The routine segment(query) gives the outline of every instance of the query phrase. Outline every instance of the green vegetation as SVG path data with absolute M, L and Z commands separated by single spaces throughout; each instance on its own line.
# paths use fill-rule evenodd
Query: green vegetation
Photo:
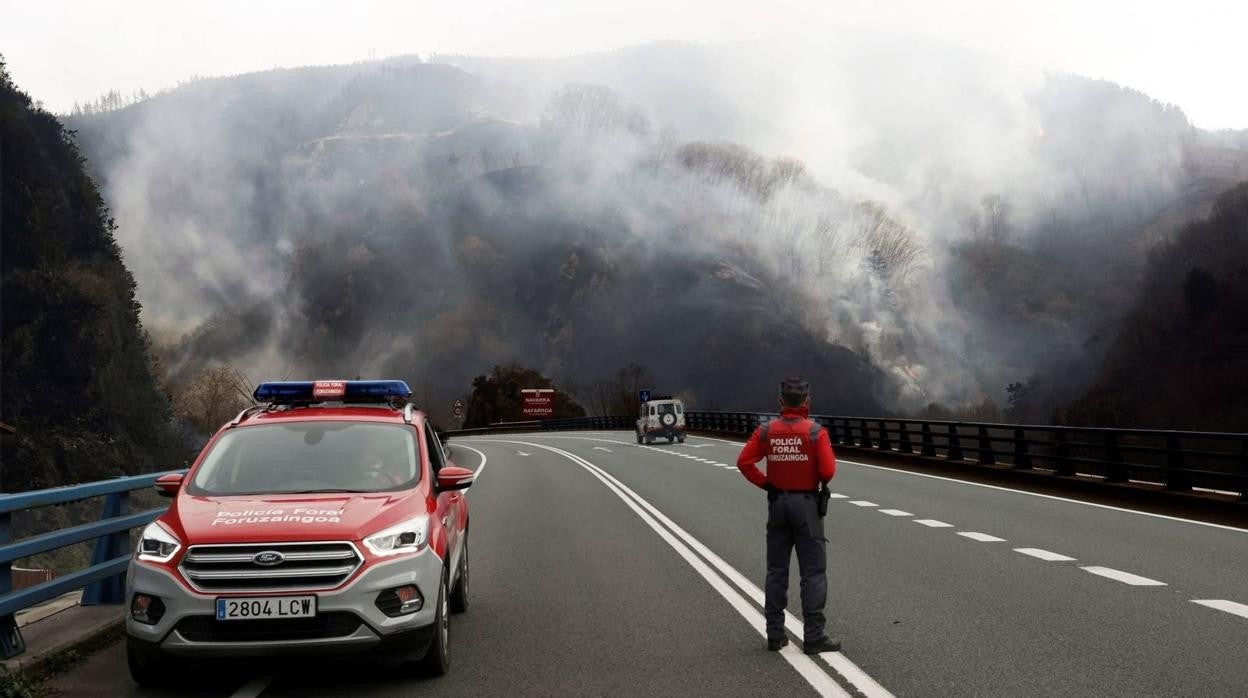
M 140 325 L 134 280 L 122 262 L 113 234 L 114 224 L 69 133 L 55 117 L 32 104 L 31 97 L 17 90 L 0 62 L 0 156 L 3 166 L 1 228 L 0 357 L 2 364 L 2 419 L 17 431 L 1 441 L 0 491 L 21 491 L 168 467 L 177 453 L 169 402 L 155 380 L 148 339 Z

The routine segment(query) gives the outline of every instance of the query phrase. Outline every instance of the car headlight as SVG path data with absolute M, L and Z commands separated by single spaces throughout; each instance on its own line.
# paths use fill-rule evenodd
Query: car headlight
M 427 515 L 423 515 L 407 520 L 366 537 L 363 542 L 372 553 L 379 556 L 385 556 L 418 552 L 424 548 L 428 540 L 429 519 Z
M 156 562 L 168 562 L 181 547 L 181 542 L 157 522 L 153 521 L 143 531 L 139 540 L 137 552 L 138 559 Z

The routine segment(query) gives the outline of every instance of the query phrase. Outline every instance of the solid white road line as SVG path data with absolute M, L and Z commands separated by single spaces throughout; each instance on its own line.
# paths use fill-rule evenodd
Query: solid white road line
M 1106 567 L 1096 566 L 1083 566 L 1082 569 L 1088 572 L 1134 586 L 1166 586 L 1167 584 L 1163 582 Z
M 869 501 L 861 500 L 853 500 L 848 503 L 861 507 L 874 507 L 878 506 L 877 504 Z
M 1206 600 L 1192 600 L 1193 603 L 1229 613 L 1235 615 L 1248 619 L 1248 605 L 1227 600 L 1216 600 L 1208 599 Z
M 589 461 L 573 453 L 551 446 L 535 443 L 525 443 L 530 447 L 544 449 L 565 457 L 585 469 L 602 482 L 628 506 L 692 567 L 765 639 L 766 635 L 765 620 L 757 608 L 751 604 L 748 598 L 735 590 L 705 562 L 691 551 L 689 547 L 661 525 L 647 510 L 656 511 L 637 494 Z M 813 659 L 805 655 L 794 645 L 790 644 L 779 653 L 820 695 L 848 698 L 849 694 L 815 663 Z
M 461 446 L 466 449 L 474 452 L 479 455 L 481 459 L 480 463 L 473 473 L 475 473 L 473 482 L 475 483 L 481 476 L 486 466 L 488 459 L 485 453 L 477 449 L 467 445 L 459 444 Z M 472 491 L 470 487 L 468 491 Z
M 926 526 L 934 528 L 947 528 L 952 527 L 954 525 L 937 520 L 931 519 L 917 519 L 913 522 Z
M 1015 548 L 1014 551 L 1020 553 L 1034 557 L 1046 561 L 1073 561 L 1075 558 L 1041 549 L 1035 548 Z
M 255 677 L 246 683 L 230 696 L 230 698 L 256 698 L 261 695 L 273 680 L 271 676 Z
M 892 516 L 899 517 L 903 517 L 912 516 L 911 513 L 896 509 L 880 509 L 879 512 L 885 514 Z
M 978 532 L 965 531 L 963 532 L 958 532 L 957 535 L 981 542 L 1004 542 L 1006 539 Z
M 948 477 L 865 463 L 838 457 L 837 464 L 844 463 L 880 470 L 884 470 L 911 476 L 940 480 L 962 485 L 979 487 L 1017 494 L 1031 496 L 1109 510 L 1222 529 L 1242 533 L 1248 533 L 1248 528 L 1237 527 L 1118 507 L 1005 487 L 974 482 Z M 692 437 L 721 443 L 741 448 L 745 443 L 711 437 L 699 436 Z

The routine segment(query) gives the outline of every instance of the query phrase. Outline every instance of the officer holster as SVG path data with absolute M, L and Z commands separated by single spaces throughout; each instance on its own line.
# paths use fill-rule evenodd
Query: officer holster
M 831 493 L 826 483 L 821 483 L 817 495 L 817 512 L 820 517 L 826 517 Z

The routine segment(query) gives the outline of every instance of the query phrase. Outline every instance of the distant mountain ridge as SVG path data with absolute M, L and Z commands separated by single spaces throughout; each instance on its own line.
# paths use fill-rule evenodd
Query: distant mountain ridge
M 647 364 L 666 385 L 719 407 L 750 407 L 769 399 L 776 372 L 811 371 L 830 388 L 827 409 L 866 412 L 1004 398 L 1005 385 L 1053 371 L 1071 376 L 1070 394 L 1085 387 L 1104 351 L 1094 338 L 1111 336 L 1133 300 L 1148 249 L 1184 222 L 1203 214 L 1248 164 L 1235 136 L 1194 130 L 1180 111 L 1113 84 L 1053 75 L 1019 89 L 970 56 L 937 54 L 933 46 L 876 52 L 878 83 L 906 89 L 878 89 L 847 47 L 816 71 L 761 50 L 668 43 L 551 61 L 441 57 L 270 72 L 200 81 L 124 109 L 70 120 L 117 214 L 122 240 L 173 379 L 223 359 L 263 374 L 395 371 L 428 388 L 431 401 L 441 405 L 489 365 L 519 361 L 567 383 L 587 383 L 630 362 Z M 998 273 L 1000 252 L 1039 266 L 1026 282 Z M 1012 297 L 1044 311 L 994 308 Z M 1091 292 L 1109 294 L 1102 304 L 1071 305 Z M 804 136 L 810 147 L 773 154 Z

